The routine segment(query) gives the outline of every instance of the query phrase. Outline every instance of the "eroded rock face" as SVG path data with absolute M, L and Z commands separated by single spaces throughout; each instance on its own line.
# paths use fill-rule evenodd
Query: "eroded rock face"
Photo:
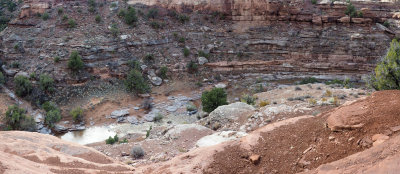
M 73 171 L 80 173 L 112 173 L 116 172 L 121 173 L 132 173 L 133 168 L 118 162 L 91 148 L 63 141 L 54 136 L 27 132 L 9 131 L 5 132 L 0 132 L 0 137 L 2 140 L 0 143 L 0 171 L 7 173 L 53 173 Z

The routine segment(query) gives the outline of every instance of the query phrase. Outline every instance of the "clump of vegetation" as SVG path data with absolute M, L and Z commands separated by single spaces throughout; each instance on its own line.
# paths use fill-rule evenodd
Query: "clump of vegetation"
M 154 122 L 159 122 L 163 119 L 163 115 L 161 113 L 157 113 L 155 117 L 154 118 Z
M 191 73 L 196 73 L 198 70 L 198 64 L 196 62 L 192 61 L 190 61 L 187 65 L 188 72 Z
M 316 3 L 317 5 L 317 0 L 311 0 L 311 3 L 315 5 Z
M 246 103 L 250 105 L 255 105 L 256 101 L 256 97 L 246 94 L 242 95 L 242 96 L 240 100 L 241 102 Z
M 0 72 L 0 85 L 5 83 L 5 78 L 2 72 Z
M 117 142 L 119 141 L 119 137 L 117 135 L 117 134 L 113 137 L 110 136 L 106 141 L 106 144 L 111 144 L 112 145 Z
M 70 114 L 75 122 L 79 122 L 83 121 L 84 116 L 83 111 L 83 109 L 79 107 L 78 107 L 74 109 L 70 112 Z
M 152 126 L 150 126 L 148 130 L 146 132 L 146 140 L 150 135 L 150 133 L 152 129 Z
M 153 61 L 154 61 L 155 58 L 153 54 L 146 54 L 143 59 L 145 60 L 143 61 L 149 63 Z
M 54 62 L 57 63 L 60 61 L 60 57 L 58 56 L 57 55 L 54 59 Z
M 61 113 L 59 109 L 58 108 L 56 109 L 51 110 L 46 113 L 45 122 L 45 123 L 51 127 L 53 127 L 55 122 L 56 123 L 59 122 L 61 119 Z
M 308 103 L 313 106 L 317 104 L 317 101 L 316 100 L 311 98 L 311 99 L 308 100 Z
M 62 17 L 62 21 L 64 21 L 64 22 L 68 20 L 69 19 L 67 15 L 65 15 Z
M 220 88 L 214 88 L 210 91 L 206 91 L 202 93 L 201 99 L 203 107 L 203 111 L 207 112 L 209 113 L 213 111 L 218 107 L 222 105 L 226 105 L 228 104 L 227 99 L 227 94 L 224 89 Z
M 100 15 L 96 15 L 95 19 L 96 23 L 100 23 L 102 20 Z
M 58 15 L 60 15 L 64 13 L 64 9 L 62 8 L 58 8 L 57 11 Z
M 128 67 L 134 70 L 140 71 L 141 70 L 140 63 L 139 61 L 135 60 L 131 60 L 127 62 Z
M 125 23 L 132 26 L 135 26 L 138 20 L 137 14 L 135 9 L 134 8 L 129 6 L 126 11 L 120 11 L 118 15 L 119 17 L 123 18 Z
M 259 105 L 260 107 L 264 107 L 265 106 L 270 105 L 270 102 L 265 100 L 266 101 L 261 101 Z
M 46 101 L 48 102 L 46 102 L 42 104 L 42 108 L 47 112 L 51 111 L 52 110 L 57 110 L 58 108 L 54 103 L 50 102 Z
M 192 103 L 189 103 L 188 105 L 187 103 L 186 110 L 189 112 L 197 111 L 197 107 Z
M 308 77 L 308 78 L 303 79 L 298 83 L 301 84 L 310 84 L 311 82 L 311 84 L 315 83 L 319 83 L 319 82 L 316 78 L 312 77 Z
M 168 72 L 168 68 L 166 66 L 162 66 L 160 69 L 160 71 L 159 76 L 163 79 L 167 79 L 168 78 L 167 74 Z
M 16 105 L 11 105 L 13 106 L 9 106 L 7 112 L 6 110 L 5 118 L 5 122 L 8 127 L 8 130 L 16 130 L 31 131 L 35 131 L 36 127 L 36 124 L 33 118 L 25 114 L 26 112 L 24 109 L 20 108 Z
M 188 57 L 190 54 L 190 50 L 189 49 L 185 47 L 183 50 L 183 53 L 185 57 Z
M 182 14 L 179 14 L 177 17 L 178 20 L 183 24 L 189 21 L 190 19 L 190 17 L 186 15 Z
M 11 63 L 11 68 L 19 68 L 20 67 L 20 63 L 17 61 L 15 61 Z M 14 47 L 15 49 L 15 46 Z M 18 48 L 17 47 L 17 49 L 18 49 Z
M 75 28 L 77 25 L 76 21 L 73 19 L 69 19 L 68 22 L 68 28 Z
M 15 90 L 16 94 L 21 97 L 23 97 L 31 93 L 32 89 L 33 88 L 31 83 L 27 77 L 23 76 L 16 76 L 18 77 L 14 78 Z
M 150 92 L 150 88 L 143 77 L 141 73 L 137 70 L 131 70 L 127 77 L 127 78 L 125 81 L 125 86 L 128 91 L 141 93 L 145 93 Z
M 49 92 L 53 92 L 55 90 L 54 87 L 54 82 L 53 77 L 52 79 L 49 75 L 45 74 L 41 74 L 43 75 L 40 75 L 40 88 L 44 91 Z
M 205 53 L 205 52 L 201 50 L 199 51 L 198 52 L 198 56 L 201 57 L 209 58 L 209 54 Z
M 136 159 L 143 157 L 145 154 L 144 150 L 139 146 L 134 146 L 131 151 L 131 156 Z
M 95 0 L 89 0 L 88 3 L 88 7 L 89 7 L 88 11 L 92 13 L 94 13 L 96 11 L 96 7 L 97 5 Z
M 377 65 L 374 72 L 373 73 L 369 78 L 367 81 L 368 82 L 368 86 L 373 88 L 376 90 L 400 90 L 400 44 L 395 38 L 391 43 L 388 51 L 385 57 L 383 57 Z
M 186 39 L 183 37 L 179 37 L 178 42 L 181 43 L 185 43 Z
M 84 65 L 84 63 L 81 58 L 81 57 L 78 53 L 77 51 L 72 51 L 68 62 L 68 68 L 72 70 L 75 73 L 82 69 L 83 69 Z
M 41 18 L 45 21 L 49 19 L 50 17 L 50 15 L 46 12 L 44 12 L 41 17 L 43 17 Z
M 387 19 L 383 24 L 385 27 L 389 28 L 390 26 L 389 20 L 388 22 Z
M 351 0 L 348 0 L 347 3 L 347 7 L 345 13 L 347 15 L 351 17 L 363 17 L 363 13 L 361 11 L 357 11 L 355 7 L 350 1 Z
M 112 24 L 110 28 L 111 33 L 113 37 L 117 38 L 119 34 L 119 32 L 120 32 L 118 27 L 117 24 Z
M 161 22 L 161 23 L 156 21 L 152 21 L 150 24 L 150 26 L 154 29 L 160 29 L 164 28 L 165 24 Z
M 325 91 L 324 96 L 329 97 L 331 97 L 333 95 L 331 91 L 330 90 L 326 90 L 326 93 Z
M 303 89 L 297 86 L 295 87 L 295 91 L 301 91 Z
M 150 9 L 147 13 L 146 17 L 149 18 L 150 18 L 154 19 L 158 17 L 158 9 L 154 8 Z

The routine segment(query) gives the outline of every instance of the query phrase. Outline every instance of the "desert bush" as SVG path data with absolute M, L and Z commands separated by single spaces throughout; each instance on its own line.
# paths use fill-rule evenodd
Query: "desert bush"
M 145 61 L 143 62 L 149 63 L 153 61 L 154 61 L 155 58 L 153 54 L 146 54 L 143 59 Z
M 179 37 L 178 42 L 181 43 L 185 43 L 186 39 L 183 37 Z
M 197 107 L 192 103 L 188 103 L 186 107 L 186 110 L 190 112 L 196 111 L 197 109 Z
M 303 89 L 297 86 L 295 87 L 295 91 L 301 91 Z
M 62 17 L 62 21 L 67 21 L 69 19 L 67 15 L 65 15 Z
M 69 19 L 68 22 L 68 28 L 75 28 L 77 25 L 76 21 L 73 19 Z
M 31 93 L 32 89 L 33 88 L 31 83 L 27 77 L 21 76 L 16 76 L 18 77 L 14 78 L 15 90 L 16 94 L 21 97 L 23 97 Z
M 70 57 L 68 63 L 68 68 L 72 70 L 75 73 L 82 69 L 83 69 L 84 65 L 84 63 L 81 59 L 81 57 L 78 53 L 77 51 L 72 51 L 70 55 Z
M 136 159 L 143 157 L 145 154 L 144 150 L 139 146 L 134 146 L 131 151 L 131 156 Z
M 163 115 L 161 113 L 157 113 L 154 118 L 154 122 L 159 122 L 163 119 Z
M 45 122 L 45 123 L 51 127 L 53 127 L 55 122 L 56 123 L 59 122 L 61 119 L 61 113 L 59 109 L 55 109 L 51 110 L 46 113 Z
M 345 14 L 350 16 L 351 17 L 355 17 L 357 16 L 357 12 L 355 6 L 348 0 L 347 2 L 347 6 L 345 12 Z
M 119 140 L 119 138 L 117 134 L 113 137 L 109 136 L 109 137 L 106 141 L 105 140 L 106 144 L 111 144 L 111 145 L 118 142 Z
M 151 98 L 145 98 L 142 102 L 141 104 L 142 108 L 149 111 L 153 107 Z
M 5 78 L 2 72 L 0 72 L 0 85 L 5 83 Z
M 203 111 L 210 113 L 211 112 L 215 110 L 219 106 L 228 104 L 227 99 L 227 94 L 224 89 L 220 88 L 214 88 L 210 91 L 206 91 L 202 93 L 201 99 L 203 107 Z
M 58 8 L 57 11 L 58 15 L 60 15 L 64 13 L 64 9 L 62 8 Z
M 114 38 L 117 38 L 120 32 L 118 27 L 117 24 L 112 24 L 110 28 L 111 33 Z
M 246 94 L 242 95 L 242 96 L 240 100 L 241 102 L 246 103 L 250 105 L 255 105 L 256 101 L 256 97 Z
M 313 4 L 317 4 L 317 0 L 311 0 L 312 5 Z
M 311 98 L 311 99 L 308 100 L 308 103 L 311 105 L 316 105 L 317 103 L 317 101 L 316 100 Z
M 147 18 L 151 18 L 154 19 L 158 17 L 158 9 L 154 8 L 153 8 L 149 10 L 146 15 Z
M 79 107 L 78 107 L 74 109 L 70 112 L 70 114 L 75 122 L 79 122 L 83 121 L 84 116 L 83 111 L 83 109 Z
M 36 127 L 36 124 L 34 120 L 31 116 L 27 116 L 25 113 L 27 112 L 25 110 L 15 105 L 11 105 L 13 106 L 9 106 L 7 112 L 6 110 L 5 118 L 5 122 L 8 127 L 9 130 L 18 130 L 31 131 L 35 131 Z
M 54 59 L 54 62 L 57 63 L 60 61 L 60 57 L 58 56 L 57 55 Z
M 259 105 L 261 107 L 263 107 L 271 104 L 270 103 L 269 101 L 261 101 Z
M 150 88 L 143 77 L 141 73 L 137 70 L 131 70 L 127 77 L 127 78 L 125 81 L 125 86 L 128 91 L 132 92 L 145 93 L 150 92 Z
M 47 12 L 44 12 L 41 17 L 42 17 L 42 19 L 46 21 L 47 20 L 51 17 L 50 16 Z
M 49 75 L 45 74 L 41 74 L 43 75 L 40 75 L 40 88 L 44 91 L 49 92 L 53 92 L 54 90 L 54 82 L 53 77 L 52 79 Z
M 319 82 L 316 78 L 312 77 L 308 77 L 308 78 L 303 79 L 298 83 L 301 84 L 306 84 L 315 83 L 319 83 Z
M 51 111 L 52 110 L 58 110 L 58 108 L 54 103 L 50 102 L 46 101 L 48 102 L 44 102 L 42 105 L 42 109 L 43 109 L 47 112 Z
M 124 20 L 126 24 L 133 26 L 137 24 L 136 23 L 138 20 L 137 13 L 136 15 L 136 10 L 134 8 L 130 7 L 128 7 L 124 16 Z
M 166 66 L 162 66 L 160 69 L 160 73 L 159 76 L 163 79 L 167 79 L 168 78 L 167 74 L 168 72 L 168 68 Z
M 151 125 L 147 131 L 146 129 L 146 139 L 149 137 L 152 129 L 152 127 Z
M 207 54 L 203 51 L 202 50 L 198 51 L 198 56 L 201 57 L 209 58 L 209 54 Z
M 383 57 L 377 65 L 374 72 L 373 73 L 369 78 L 367 81 L 368 82 L 368 86 L 373 88 L 376 90 L 390 90 L 395 89 L 400 90 L 400 44 L 397 40 L 393 40 L 390 45 L 390 47 L 385 57 Z
M 187 65 L 188 72 L 191 73 L 196 73 L 198 70 L 198 64 L 193 61 L 190 61 Z
M 190 50 L 189 49 L 185 47 L 183 50 L 183 54 L 186 58 L 187 57 L 190 55 Z
M 190 17 L 186 15 L 182 14 L 179 14 L 177 17 L 179 21 L 183 24 L 189 21 L 190 19 Z
M 20 67 L 20 63 L 18 61 L 14 61 L 11 63 L 11 67 L 14 68 L 19 68 Z M 16 46 L 18 47 L 18 45 Z M 15 49 L 15 46 L 14 47 Z M 18 49 L 19 48 L 17 48 L 17 49 Z
M 389 28 L 390 26 L 389 20 L 388 22 L 387 19 L 383 24 L 385 27 Z
M 129 68 L 134 70 L 141 71 L 141 66 L 139 61 L 135 60 L 129 60 L 127 63 L 127 64 Z
M 100 23 L 102 20 L 100 15 L 96 15 L 95 19 L 96 23 Z
M 165 24 L 161 22 L 153 21 L 150 23 L 150 26 L 154 29 L 160 29 L 164 28 Z

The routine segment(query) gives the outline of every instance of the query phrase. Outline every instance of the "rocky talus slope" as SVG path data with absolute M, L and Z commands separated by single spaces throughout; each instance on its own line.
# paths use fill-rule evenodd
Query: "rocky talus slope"
M 19 62 L 20 66 L 14 70 L 4 69 L 8 76 L 12 76 L 19 71 L 30 73 L 48 73 L 53 75 L 57 82 L 68 83 L 84 82 L 92 78 L 104 79 L 124 76 L 128 69 L 126 65 L 129 60 L 139 60 L 148 65 L 148 71 L 153 72 L 165 65 L 175 72 L 186 71 L 186 63 L 198 60 L 198 51 L 210 53 L 205 67 L 204 75 L 248 73 L 276 74 L 270 78 L 288 78 L 293 76 L 314 75 L 323 78 L 331 78 L 345 75 L 358 79 L 372 70 L 377 60 L 385 53 L 391 39 L 395 37 L 398 31 L 398 16 L 396 10 L 400 6 L 398 2 L 358 1 L 353 2 L 357 10 L 363 13 L 363 17 L 351 18 L 345 15 L 346 3 L 342 2 L 318 1 L 316 5 L 308 1 L 293 0 L 289 1 L 272 0 L 266 1 L 241 1 L 237 0 L 225 1 L 152 1 L 133 0 L 128 2 L 146 15 L 148 8 L 142 4 L 153 5 L 159 9 L 159 16 L 152 20 L 139 15 L 139 21 L 134 28 L 124 24 L 122 19 L 117 17 L 118 10 L 125 9 L 127 5 L 120 1 L 116 8 L 111 8 L 111 2 L 99 2 L 94 14 L 85 2 L 65 1 L 45 1 L 31 0 L 24 3 L 19 13 L 19 18 L 12 20 L 7 28 L 0 35 L 0 58 L 6 63 Z M 66 65 L 71 50 L 76 50 L 81 54 L 86 66 L 86 71 L 81 73 L 79 77 L 72 77 Z M 190 17 L 190 21 L 183 24 L 172 15 L 170 9 L 175 9 Z M 62 20 L 64 14 L 77 22 L 77 28 L 68 28 L 67 21 Z M 118 36 L 114 37 L 108 28 L 115 23 L 119 31 Z M 35 15 L 46 11 L 51 18 L 45 21 Z M 150 27 L 154 21 L 162 23 L 164 27 L 157 29 Z M 148 54 L 154 54 L 154 59 L 150 64 L 143 58 Z M 183 47 L 188 47 L 192 54 L 186 57 L 182 51 Z M 95 19 L 96 14 L 101 16 L 102 22 L 96 24 Z M 57 14 L 57 8 L 65 9 L 62 15 Z M 183 45 L 176 36 L 186 38 Z M 386 20 L 391 24 L 388 28 L 382 25 Z M 60 63 L 54 63 L 55 56 L 60 58 Z M 154 77 L 154 72 L 148 74 Z

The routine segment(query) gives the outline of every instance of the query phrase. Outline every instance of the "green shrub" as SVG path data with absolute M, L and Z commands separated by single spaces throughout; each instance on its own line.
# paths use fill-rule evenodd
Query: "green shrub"
M 69 19 L 68 22 L 68 28 L 75 28 L 77 24 L 74 19 Z
M 48 112 L 52 110 L 58 110 L 58 108 L 54 103 L 50 102 L 46 101 L 48 102 L 43 103 L 42 105 L 42 109 L 43 109 L 47 112 Z
M 110 7 L 113 8 L 117 7 L 117 3 L 113 3 L 115 2 L 111 3 Z
M 141 71 L 141 66 L 139 61 L 135 60 L 131 60 L 127 62 L 128 67 L 131 69 L 138 70 L 136 71 Z
M 111 144 L 111 145 L 115 143 L 114 138 L 113 139 L 110 135 L 109 137 L 106 141 L 105 140 L 106 144 Z
M 54 82 L 53 77 L 52 79 L 49 75 L 45 74 L 41 74 L 43 75 L 40 75 L 40 88 L 44 91 L 49 92 L 53 92 L 54 90 Z
M 183 15 L 185 14 L 179 14 L 181 15 L 177 15 L 179 16 L 177 17 L 179 21 L 183 24 L 189 21 L 190 20 L 189 16 Z
M 45 13 L 43 13 L 41 17 L 42 17 L 42 19 L 46 21 L 47 20 L 51 17 L 50 16 L 46 11 Z
M 193 61 L 190 61 L 187 65 L 188 72 L 191 73 L 196 73 L 198 70 L 198 64 Z
M 157 18 L 158 14 L 158 10 L 154 8 L 153 8 L 149 10 L 146 16 L 148 18 L 152 18 L 153 19 Z
M 96 15 L 95 19 L 96 23 L 100 23 L 102 20 L 100 15 Z
M 83 109 L 79 107 L 78 107 L 74 109 L 70 112 L 70 114 L 75 122 L 79 122 L 83 121 L 83 117 L 84 117 L 83 113 Z
M 185 43 L 186 39 L 184 37 L 180 37 L 178 40 L 179 43 Z
M 209 54 L 207 54 L 203 51 L 199 50 L 201 51 L 198 51 L 198 56 L 201 57 L 209 58 Z
M 185 57 L 188 57 L 190 54 L 190 50 L 189 49 L 185 47 L 183 50 L 183 53 Z
M 83 69 L 84 65 L 84 63 L 81 59 L 81 57 L 78 53 L 77 51 L 72 51 L 70 55 L 70 57 L 68 63 L 68 68 L 72 70 L 75 73 L 82 69 Z
M 23 109 L 15 105 L 12 106 L 9 106 L 7 112 L 6 110 L 5 118 L 5 122 L 9 129 L 12 130 L 18 130 L 31 131 L 35 131 L 36 127 L 36 124 L 33 118 L 24 114 L 27 112 Z
M 125 81 L 125 86 L 128 91 L 141 93 L 145 93 L 150 92 L 150 88 L 143 77 L 141 73 L 137 70 L 131 70 L 127 77 L 127 78 Z
M 157 113 L 155 117 L 154 118 L 154 122 L 159 122 L 163 119 L 163 115 L 161 113 Z
M 122 9 L 118 12 L 117 16 L 120 17 L 124 18 L 126 14 L 126 11 L 123 9 Z
M 16 76 L 18 77 L 14 78 L 15 87 L 15 91 L 18 96 L 23 97 L 31 93 L 32 89 L 32 85 L 28 78 L 24 76 Z
M 347 3 L 347 7 L 345 13 L 345 14 L 350 16 L 351 17 L 357 17 L 357 12 L 355 6 L 348 0 Z
M 317 0 L 311 0 L 312 5 L 313 4 L 317 4 Z
M 125 23 L 132 26 L 136 25 L 136 23 L 138 20 L 137 13 L 136 15 L 136 10 L 134 8 L 130 7 L 128 7 L 127 11 L 124 17 L 124 19 Z
M 159 76 L 163 79 L 167 79 L 168 77 L 167 78 L 168 68 L 166 66 L 162 66 L 160 69 L 160 75 Z
M 5 78 L 2 72 L 0 72 L 0 85 L 5 83 Z
M 60 61 L 60 57 L 58 56 L 57 55 L 54 59 L 54 62 L 57 63 Z
M 152 126 L 150 126 L 148 130 L 146 132 L 146 139 L 149 137 L 152 129 Z
M 214 88 L 210 91 L 206 91 L 202 93 L 201 99 L 203 107 L 203 111 L 207 112 L 209 113 L 213 111 L 218 107 L 222 105 L 226 105 L 228 104 L 227 99 L 227 95 L 224 89 L 220 88 Z
M 64 10 L 63 8 L 58 8 L 57 12 L 58 14 L 59 15 L 63 14 Z
M 369 86 L 370 87 L 374 88 L 376 90 L 390 90 L 395 89 L 400 90 L 400 43 L 395 39 L 391 42 L 389 50 L 386 55 L 387 56 L 383 57 L 377 65 L 374 72 L 367 81 Z
M 306 84 L 315 83 L 319 83 L 319 82 L 316 78 L 312 77 L 308 77 L 308 78 L 303 79 L 298 83 L 301 84 Z
M 250 95 L 246 94 L 245 94 L 241 97 L 240 101 L 244 103 L 246 103 L 250 105 L 255 105 L 256 101 L 256 98 Z
M 46 113 L 45 122 L 45 123 L 51 127 L 53 127 L 55 122 L 56 123 L 59 122 L 61 119 L 61 113 L 59 109 L 55 109 L 51 110 Z
M 386 21 L 382 24 L 386 27 L 389 28 L 390 26 L 390 25 L 389 21 Z
M 117 38 L 119 34 L 119 29 L 117 25 L 118 24 L 112 24 L 110 28 L 111 33 L 113 37 Z
M 152 62 L 155 58 L 153 54 L 146 54 L 144 57 L 144 62 L 148 63 Z
M 15 61 L 11 63 L 11 67 L 14 68 L 19 68 L 20 67 L 20 63 L 17 61 Z M 15 47 L 14 46 L 14 48 L 15 48 Z M 18 49 L 18 48 L 17 47 L 17 49 Z
M 88 0 L 88 6 L 92 7 L 96 7 L 96 5 L 97 5 L 95 0 Z
M 36 73 L 34 72 L 32 72 L 29 77 L 31 79 L 35 79 L 36 77 Z
M 62 17 L 62 21 L 67 21 L 69 19 L 67 15 L 65 15 Z
M 152 21 L 150 24 L 150 26 L 154 29 L 160 29 L 164 28 L 164 25 L 166 24 L 155 21 Z

